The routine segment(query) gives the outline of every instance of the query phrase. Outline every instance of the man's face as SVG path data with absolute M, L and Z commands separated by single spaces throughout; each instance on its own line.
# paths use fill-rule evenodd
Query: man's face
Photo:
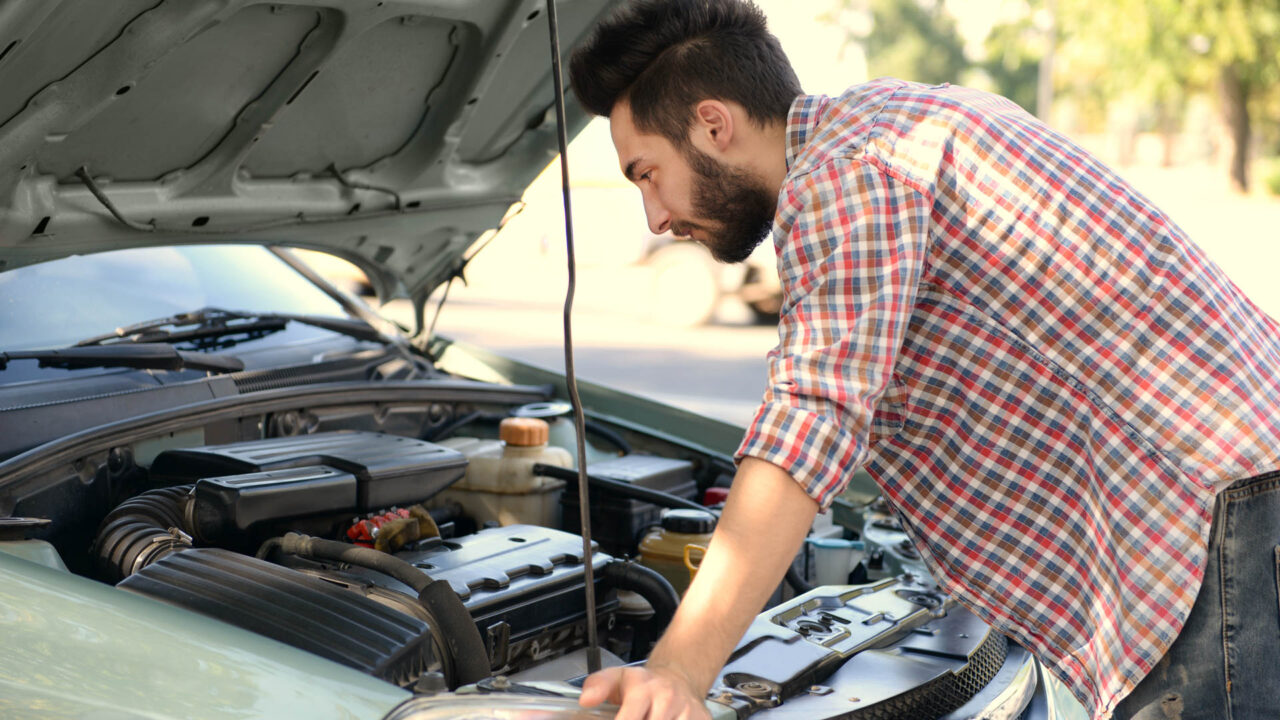
M 770 232 L 776 208 L 776 195 L 746 171 L 722 163 L 691 144 L 682 150 L 660 135 L 642 133 L 635 128 L 628 104 L 620 101 L 610 114 L 611 135 L 624 173 L 640 189 L 650 230 L 656 234 L 669 230 L 676 235 L 689 237 L 705 245 L 716 259 L 725 262 L 742 262 Z

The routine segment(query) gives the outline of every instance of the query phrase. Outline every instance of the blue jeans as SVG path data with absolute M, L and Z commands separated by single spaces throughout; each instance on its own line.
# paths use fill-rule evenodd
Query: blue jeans
M 1280 718 L 1280 471 L 1234 483 L 1216 497 L 1205 579 L 1184 628 L 1168 652 L 1145 679 L 1118 706 L 1112 718 L 1117 720 L 1246 720 Z

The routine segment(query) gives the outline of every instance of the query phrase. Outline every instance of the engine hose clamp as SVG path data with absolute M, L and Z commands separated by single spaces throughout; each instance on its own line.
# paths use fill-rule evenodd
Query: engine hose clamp
M 185 549 L 193 546 L 193 538 L 178 527 L 169 527 L 165 534 L 154 536 L 145 548 L 140 552 L 131 565 L 128 575 L 134 574 L 153 562 L 157 557 L 179 549 Z

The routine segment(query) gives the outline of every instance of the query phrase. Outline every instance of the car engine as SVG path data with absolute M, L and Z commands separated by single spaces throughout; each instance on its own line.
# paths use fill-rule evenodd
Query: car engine
M 468 460 L 458 451 L 427 441 L 378 433 L 341 431 L 310 435 L 163 451 L 150 466 L 150 483 L 160 485 L 126 500 L 106 517 L 93 547 L 98 574 L 122 588 L 205 614 L 408 687 L 436 681 L 452 687 L 495 673 L 512 674 L 586 645 L 583 546 L 579 536 L 558 529 L 518 524 L 472 529 L 456 503 L 427 508 L 421 504 L 464 476 Z M 598 552 L 593 557 L 599 631 L 617 655 L 642 657 L 670 617 L 679 598 L 658 574 L 635 563 Z M 632 594 L 631 609 L 622 611 L 619 592 Z M 435 605 L 426 596 L 431 587 L 441 587 Z

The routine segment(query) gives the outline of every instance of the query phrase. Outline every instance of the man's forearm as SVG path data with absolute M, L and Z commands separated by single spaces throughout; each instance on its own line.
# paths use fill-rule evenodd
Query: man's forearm
M 729 655 L 781 579 L 809 529 L 818 506 L 784 470 L 762 460 L 747 457 L 741 463 L 718 527 L 703 561 L 674 618 L 646 665 L 651 668 L 665 667 L 684 674 L 696 694 L 705 694 Z

